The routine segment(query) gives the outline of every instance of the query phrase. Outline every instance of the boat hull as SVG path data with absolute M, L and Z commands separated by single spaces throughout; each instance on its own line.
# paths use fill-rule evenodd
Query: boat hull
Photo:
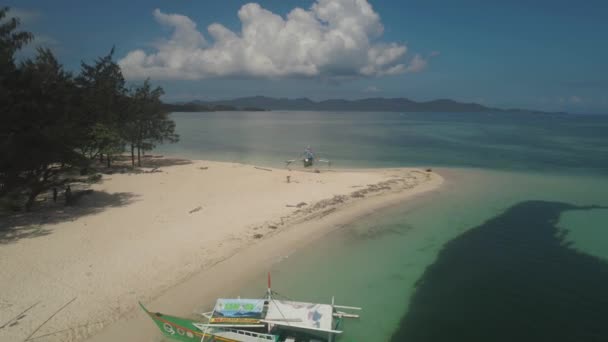
M 200 331 L 193 325 L 196 321 L 184 318 L 157 313 L 153 313 L 149 311 L 140 303 L 141 307 L 154 322 L 165 336 L 174 340 L 188 342 L 197 341 L 201 341 L 202 337 L 204 342 L 241 342 L 238 340 L 232 339 L 216 335 L 211 332 L 204 333 Z

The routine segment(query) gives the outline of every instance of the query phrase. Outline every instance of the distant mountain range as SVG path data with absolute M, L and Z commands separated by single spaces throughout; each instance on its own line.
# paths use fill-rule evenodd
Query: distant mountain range
M 189 102 L 176 104 L 166 104 L 168 110 L 176 112 L 213 111 L 229 111 L 240 110 L 251 111 L 274 110 L 300 110 L 323 111 L 373 111 L 396 112 L 452 112 L 457 113 L 494 112 L 548 113 L 534 110 L 514 109 L 501 109 L 484 106 L 476 103 L 465 103 L 447 99 L 441 99 L 423 102 L 419 102 L 404 98 L 370 98 L 355 100 L 334 99 L 321 101 L 314 101 L 307 98 L 290 99 L 284 98 L 274 98 L 261 96 L 236 98 L 231 100 L 211 101 L 203 101 L 197 100 Z

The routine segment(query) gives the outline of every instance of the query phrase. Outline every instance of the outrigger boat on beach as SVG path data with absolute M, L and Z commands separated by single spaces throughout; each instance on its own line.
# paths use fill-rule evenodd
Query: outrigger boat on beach
M 359 318 L 359 315 L 338 310 L 362 310 L 357 307 L 335 305 L 333 297 L 330 304 L 322 304 L 276 299 L 272 296 L 279 294 L 271 290 L 270 274 L 269 273 L 267 295 L 262 298 L 251 299 L 233 298 L 229 299 L 223 298 L 217 299 L 213 311 L 200 314 L 205 318 L 204 322 L 157 313 L 150 312 L 140 303 L 141 307 L 153 320 L 165 336 L 180 341 L 220 342 L 332 342 L 342 333 L 343 318 Z

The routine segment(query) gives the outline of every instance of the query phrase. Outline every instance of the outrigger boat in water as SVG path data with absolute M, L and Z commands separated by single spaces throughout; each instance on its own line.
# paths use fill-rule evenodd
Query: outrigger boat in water
M 279 294 L 271 290 L 271 282 L 269 273 L 268 278 L 268 287 L 266 296 L 258 299 L 226 298 L 218 298 L 213 311 L 200 314 L 205 318 L 204 322 L 157 313 L 150 312 L 140 303 L 141 307 L 153 320 L 165 336 L 180 341 L 220 342 L 333 342 L 342 332 L 343 318 L 359 318 L 359 315 L 345 312 L 338 310 L 362 310 L 357 307 L 335 305 L 332 297 L 332 304 L 322 304 L 276 299 L 272 296 Z
M 316 162 L 325 163 L 329 167 L 331 167 L 331 161 L 327 159 L 317 159 L 316 154 L 312 150 L 309 145 L 298 159 L 291 159 L 285 161 L 287 168 L 291 167 L 292 163 L 296 162 L 299 158 L 301 160 L 304 168 L 308 168 L 313 166 Z

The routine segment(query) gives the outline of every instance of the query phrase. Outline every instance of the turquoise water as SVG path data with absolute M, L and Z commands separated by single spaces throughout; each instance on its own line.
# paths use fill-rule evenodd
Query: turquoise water
M 364 307 L 361 320 L 347 322 L 341 341 L 414 341 L 561 340 L 608 341 L 608 332 L 603 328 L 608 306 L 607 293 L 598 284 L 608 272 L 608 125 L 608 118 L 594 116 L 538 116 L 495 114 L 440 114 L 272 112 L 268 113 L 187 113 L 174 115 L 183 141 L 179 145 L 163 146 L 162 152 L 190 157 L 247 162 L 276 166 L 298 154 L 307 143 L 341 166 L 369 167 L 415 165 L 436 167 L 447 180 L 446 186 L 413 202 L 382 210 L 301 249 L 273 267 L 273 285 L 280 293 L 303 300 L 330 302 L 331 295 L 335 295 L 337 303 Z M 258 283 L 243 291 L 263 291 L 265 281 L 261 275 Z

